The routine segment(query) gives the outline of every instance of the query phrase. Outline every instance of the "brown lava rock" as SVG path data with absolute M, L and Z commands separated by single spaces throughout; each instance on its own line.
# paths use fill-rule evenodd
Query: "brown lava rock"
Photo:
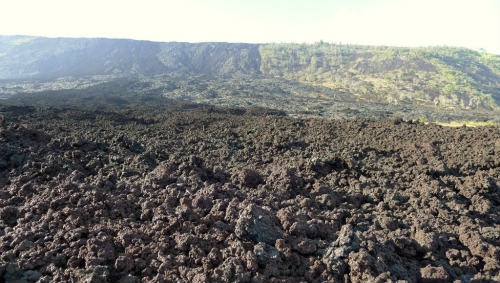
M 421 282 L 426 283 L 428 283 L 449 282 L 449 276 L 445 269 L 441 266 L 437 267 L 434 267 L 429 265 L 425 267 L 420 269 L 420 274 Z
M 263 242 L 274 246 L 276 240 L 282 237 L 283 235 L 279 219 L 269 211 L 252 204 L 242 211 L 237 221 L 235 229 L 235 233 L 239 238 L 249 240 L 256 242 Z
M 257 188 L 258 185 L 263 183 L 263 179 L 259 172 L 255 170 L 251 169 L 245 169 L 241 171 L 239 175 L 239 179 L 241 183 L 242 184 L 247 187 L 253 188 Z
M 18 213 L 19 215 L 18 210 L 16 207 L 11 206 L 7 206 L 0 209 L 0 220 L 2 220 L 6 225 L 10 226 L 14 226 L 17 223 Z
M 237 110 L 176 103 L 108 111 L 0 106 L 0 180 L 0 282 L 312 282 L 500 282 L 500 131 L 496 127 L 452 128 L 403 121 L 300 119 L 278 116 L 267 110 Z

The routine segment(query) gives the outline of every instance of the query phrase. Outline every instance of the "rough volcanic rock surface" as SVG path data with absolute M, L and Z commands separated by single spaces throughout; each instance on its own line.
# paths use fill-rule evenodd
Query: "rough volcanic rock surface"
M 250 240 L 256 242 L 263 242 L 274 246 L 276 240 L 283 237 L 283 233 L 278 218 L 268 211 L 252 204 L 241 212 L 235 227 L 235 234 L 241 239 Z
M 26 107 L 0 107 L 0 232 L 0 282 L 499 282 L 500 278 L 500 135 L 498 128 L 452 128 L 393 120 L 381 121 L 359 120 L 335 121 L 278 117 L 267 111 L 228 110 L 210 107 L 173 107 L 167 110 L 102 112 L 56 109 L 43 110 Z

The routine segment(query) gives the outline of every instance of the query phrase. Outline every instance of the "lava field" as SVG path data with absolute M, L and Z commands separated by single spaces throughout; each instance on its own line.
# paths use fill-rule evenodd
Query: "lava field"
M 452 128 L 401 120 L 354 120 L 290 119 L 280 112 L 260 109 L 229 109 L 191 105 L 160 108 L 107 111 L 0 106 L 0 282 L 84 282 L 91 283 L 114 282 L 397 282 L 500 282 L 500 131 L 496 127 Z

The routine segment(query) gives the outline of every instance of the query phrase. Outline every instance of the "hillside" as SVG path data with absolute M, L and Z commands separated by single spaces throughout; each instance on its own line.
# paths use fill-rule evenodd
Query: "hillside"
M 309 44 L 256 44 L 234 43 L 184 43 L 172 42 L 166 43 L 120 39 L 94 39 L 48 38 L 17 36 L 0 36 L 0 81 L 0 93 L 36 92 L 44 89 L 26 87 L 26 81 L 21 84 L 12 84 L 12 80 L 58 80 L 47 88 L 51 90 L 65 89 L 95 84 L 88 79 L 99 75 L 99 82 L 120 77 L 134 77 L 155 81 L 156 77 L 173 76 L 179 81 L 189 81 L 193 76 L 206 78 L 213 84 L 213 79 L 232 78 L 239 80 L 277 79 L 280 83 L 287 82 L 293 85 L 305 85 L 300 88 L 320 87 L 319 92 L 300 93 L 300 96 L 325 99 L 332 101 L 339 95 L 358 101 L 455 109 L 496 111 L 500 109 L 500 56 L 461 48 L 441 47 L 419 48 L 402 48 L 342 45 L 325 43 Z M 171 89 L 171 85 L 161 85 L 161 89 Z M 83 80 L 81 84 L 75 84 L 75 80 Z
M 447 106 L 469 109 L 479 108 L 492 110 L 497 109 L 500 103 L 500 56 L 459 48 L 436 47 L 432 48 L 399 48 L 338 45 L 321 43 L 313 45 L 293 44 L 277 44 L 260 46 L 260 53 L 262 57 L 261 71 L 265 74 L 282 77 L 287 79 L 324 86 L 343 92 L 353 94 L 366 100 L 393 103 L 408 102 L 416 104 Z
M 24 79 L 28 78 L 47 79 L 70 76 L 111 75 L 136 75 L 147 76 L 168 73 L 219 75 L 239 73 L 254 73 L 259 72 L 260 64 L 260 57 L 257 45 L 245 44 L 211 43 L 199 43 L 195 44 L 174 42 L 164 43 L 123 39 L 48 38 L 16 36 L 0 36 L 0 79 Z

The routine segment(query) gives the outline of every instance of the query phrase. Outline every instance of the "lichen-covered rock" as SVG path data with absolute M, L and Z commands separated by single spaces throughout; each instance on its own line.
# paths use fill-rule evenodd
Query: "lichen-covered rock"
M 35 270 L 28 270 L 24 272 L 23 273 L 23 277 L 26 281 L 31 282 L 37 282 L 38 280 L 42 275 L 41 273 Z
M 21 270 L 18 265 L 12 264 L 0 265 L 0 280 L 5 280 L 2 282 L 23 283 L 32 283 L 37 282 L 42 275 L 39 271 L 35 270 Z
M 76 279 L 78 282 L 89 283 L 105 283 L 109 282 L 110 277 L 110 273 L 108 267 L 104 266 L 93 266 L 93 267 L 83 270 L 79 270 L 75 273 Z
M 279 258 L 279 253 L 277 249 L 273 246 L 271 246 L 265 243 L 261 242 L 256 244 L 253 249 L 253 253 L 255 254 L 259 264 L 263 265 L 268 264 L 272 264 L 272 263 L 276 264 L 276 262 Z
M 237 221 L 235 229 L 235 233 L 239 238 L 256 242 L 263 242 L 274 246 L 276 240 L 282 237 L 283 233 L 279 219 L 273 214 L 270 211 L 252 204 L 242 211 Z
M 322 259 L 325 264 L 331 269 L 340 271 L 344 270 L 346 266 L 344 260 L 348 257 L 350 253 L 359 250 L 359 240 L 355 234 L 353 228 L 351 224 L 347 224 L 342 226 L 337 239 L 332 244 L 328 246 L 324 254 Z

